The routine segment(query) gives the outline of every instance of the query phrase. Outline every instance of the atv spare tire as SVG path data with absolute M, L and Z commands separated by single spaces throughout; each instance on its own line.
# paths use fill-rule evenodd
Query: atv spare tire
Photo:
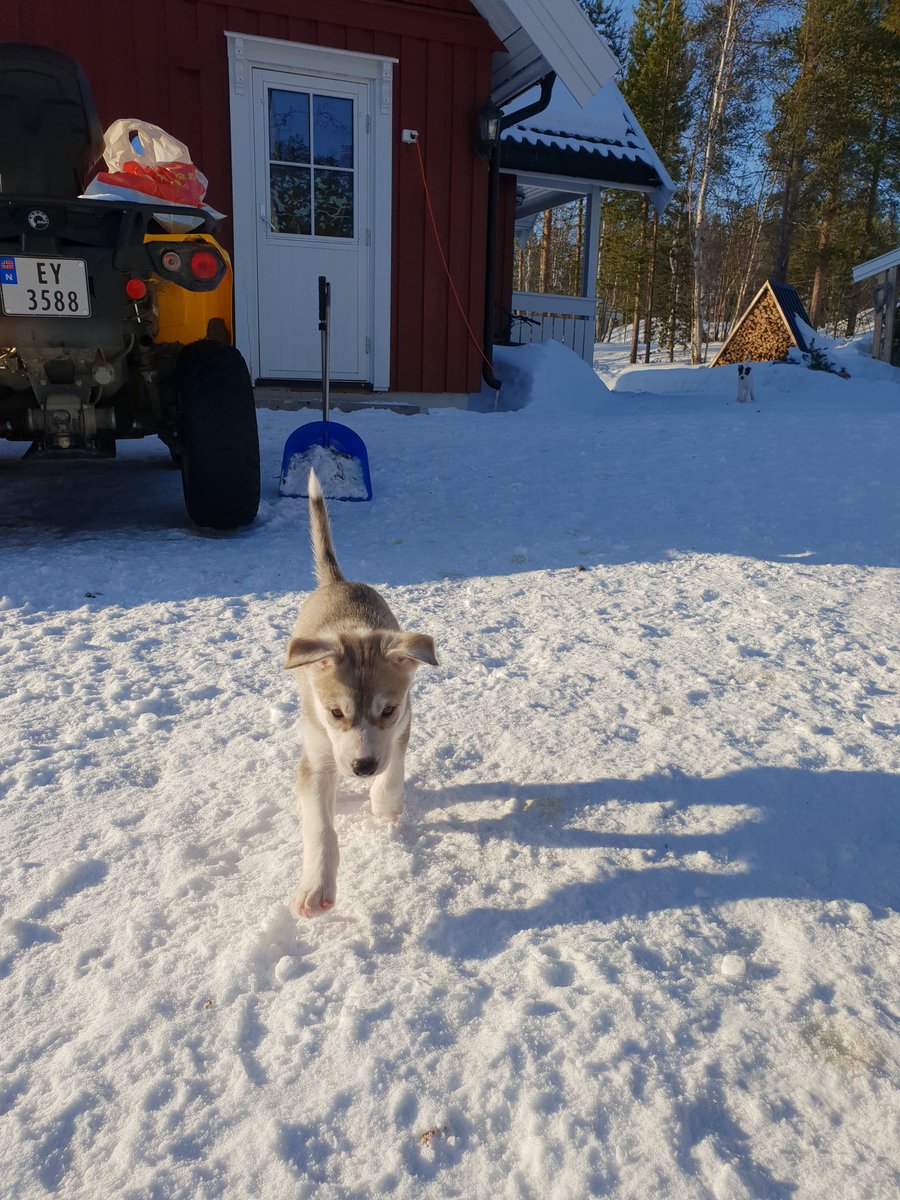
M 176 368 L 180 430 L 182 481 L 187 514 L 197 526 L 228 530 L 252 523 L 257 513 L 260 495 L 260 469 L 258 431 L 252 384 L 242 355 L 233 347 L 203 339 L 185 346 L 179 353 Z

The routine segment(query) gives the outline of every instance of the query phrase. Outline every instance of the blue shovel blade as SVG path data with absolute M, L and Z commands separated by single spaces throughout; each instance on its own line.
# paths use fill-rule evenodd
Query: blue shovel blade
M 314 446 L 323 446 L 341 455 L 345 455 L 358 461 L 361 469 L 362 478 L 366 491 L 366 496 L 343 496 L 337 498 L 349 500 L 372 500 L 372 487 L 367 452 L 362 439 L 351 428 L 332 422 L 317 421 L 305 424 L 294 431 L 288 438 L 284 448 L 279 491 L 281 495 L 292 497 L 306 496 L 305 478 L 302 482 L 303 490 L 286 490 L 286 481 L 293 458 L 306 452 Z

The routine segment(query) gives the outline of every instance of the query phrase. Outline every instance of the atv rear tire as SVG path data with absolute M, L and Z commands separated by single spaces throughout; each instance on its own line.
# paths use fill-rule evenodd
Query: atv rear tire
M 176 369 L 179 412 L 182 479 L 187 514 L 197 526 L 228 530 L 252 523 L 257 513 L 260 495 L 259 444 L 254 397 L 248 370 L 240 353 L 233 347 L 202 339 L 184 347 L 179 354 Z

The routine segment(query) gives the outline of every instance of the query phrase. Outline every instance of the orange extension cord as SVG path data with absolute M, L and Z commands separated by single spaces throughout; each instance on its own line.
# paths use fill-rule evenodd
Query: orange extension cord
M 439 255 L 446 274 L 451 292 L 472 342 L 479 354 L 493 374 L 493 367 L 491 362 L 484 353 L 481 345 L 472 329 L 452 278 L 447 260 L 440 238 L 434 213 L 426 177 L 423 159 L 420 146 L 420 142 L 417 138 L 415 145 L 428 215 Z

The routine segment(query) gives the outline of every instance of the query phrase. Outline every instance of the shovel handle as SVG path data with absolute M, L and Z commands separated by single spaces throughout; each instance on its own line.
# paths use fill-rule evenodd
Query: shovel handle
M 318 276 L 318 283 L 319 305 L 319 330 L 324 332 L 326 327 L 326 319 L 327 297 L 328 284 L 325 276 Z
M 321 332 L 322 350 L 322 392 L 323 420 L 326 424 L 325 437 L 325 446 L 329 444 L 327 425 L 329 418 L 330 400 L 330 285 L 325 276 L 319 276 L 319 328 Z

